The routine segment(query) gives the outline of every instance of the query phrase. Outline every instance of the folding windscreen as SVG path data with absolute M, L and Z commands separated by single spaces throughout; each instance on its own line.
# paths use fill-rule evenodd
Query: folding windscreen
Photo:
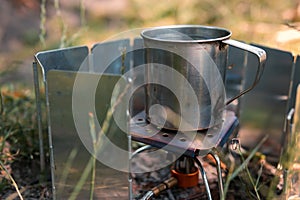
M 144 64 L 144 54 L 142 39 L 135 39 L 133 43 L 126 39 L 97 44 L 90 50 L 86 47 L 76 47 L 36 53 L 34 66 L 35 74 L 35 82 L 40 130 L 42 135 L 42 124 L 46 123 L 48 127 L 48 140 L 45 145 L 41 144 L 41 148 L 49 147 L 53 191 L 55 199 L 64 199 L 69 198 L 88 199 L 91 194 L 91 188 L 95 188 L 92 194 L 95 199 L 128 199 L 130 183 L 128 182 L 129 154 L 123 153 L 130 151 L 131 147 L 126 128 L 130 117 L 144 109 L 144 90 L 141 86 L 135 93 L 126 109 L 117 116 L 110 116 L 112 109 L 115 109 L 112 99 L 116 99 L 113 95 L 122 95 L 126 90 L 127 79 L 121 76 L 128 71 L 130 77 L 130 70 L 134 67 Z M 266 50 L 268 57 L 263 76 L 256 88 L 237 101 L 230 105 L 230 109 L 234 110 L 240 121 L 240 128 L 239 135 L 248 148 L 254 148 L 257 139 L 269 134 L 269 148 L 264 149 L 274 156 L 274 162 L 278 162 L 284 136 L 284 125 L 287 112 L 295 105 L 295 91 L 300 79 L 300 58 L 294 59 L 291 53 L 260 46 Z M 241 89 L 251 83 L 256 71 L 257 62 L 253 56 L 233 47 L 230 47 L 226 84 L 227 97 L 237 95 Z M 105 126 L 105 140 L 100 136 Z M 133 76 L 135 80 L 143 79 L 143 76 Z M 44 113 L 48 113 L 46 119 L 42 118 Z M 45 99 L 46 108 L 42 107 Z M 126 84 L 117 85 L 121 81 Z M 118 147 L 110 149 L 110 145 Z M 45 93 L 40 89 L 45 87 Z M 103 125 L 108 122 L 108 127 Z
M 116 70 L 121 68 L 120 62 L 121 58 L 119 54 L 111 64 L 105 54 L 89 53 L 87 47 L 78 47 L 41 52 L 35 56 L 37 65 L 34 65 L 35 69 L 40 71 L 35 77 L 36 87 L 44 83 L 45 89 L 46 110 L 39 106 L 40 120 L 42 120 L 41 112 L 47 112 L 47 117 L 52 185 L 54 198 L 59 199 L 89 199 L 91 194 L 96 199 L 128 199 L 128 138 L 126 133 L 118 127 L 112 119 L 107 117 L 112 108 L 111 102 L 114 86 L 121 79 L 120 72 Z M 122 159 L 114 160 L 119 152 L 107 146 L 107 139 L 114 145 L 125 153 Z M 123 41 L 104 46 L 106 51 L 114 51 L 115 45 L 123 46 Z M 123 127 L 127 126 L 127 117 L 125 112 L 123 116 L 118 116 L 124 120 L 119 122 Z M 110 126 L 106 128 L 105 134 L 100 132 L 100 126 L 104 126 L 105 121 L 109 121 Z M 38 104 L 42 104 L 43 95 L 38 87 L 36 91 L 39 97 Z M 107 65 L 107 73 L 98 73 L 104 68 L 103 64 Z M 105 159 L 102 163 L 96 159 Z M 121 91 L 125 88 L 118 88 Z

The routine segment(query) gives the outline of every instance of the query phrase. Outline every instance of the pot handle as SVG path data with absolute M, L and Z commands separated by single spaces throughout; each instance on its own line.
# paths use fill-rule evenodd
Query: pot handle
M 266 59 L 267 57 L 266 53 L 263 49 L 250 45 L 237 41 L 235 40 L 230 39 L 222 41 L 224 43 L 232 46 L 249 52 L 252 53 L 257 56 L 259 63 L 254 81 L 251 86 L 247 89 L 246 89 L 236 96 L 226 102 L 226 105 L 230 104 L 232 102 L 236 99 L 240 97 L 250 91 L 256 86 L 260 79 L 263 73 L 264 68 Z

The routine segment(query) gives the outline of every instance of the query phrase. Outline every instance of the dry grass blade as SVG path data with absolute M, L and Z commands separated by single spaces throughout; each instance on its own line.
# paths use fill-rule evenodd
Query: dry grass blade
M 91 157 L 84 170 L 82 174 L 73 191 L 70 197 L 69 196 L 69 200 L 73 200 L 77 199 L 77 195 L 78 196 L 80 192 L 92 169 L 93 161 L 93 157 Z
M 46 33 L 46 25 L 45 27 L 46 21 L 46 0 L 42 0 L 41 2 L 40 9 L 41 9 L 40 16 L 40 32 L 39 37 L 40 41 L 44 48 L 46 45 L 45 39 Z
M 0 115 L 2 115 L 4 111 L 3 99 L 1 91 L 0 92 Z
M 241 171 L 245 169 L 250 161 L 251 160 L 262 145 L 266 140 L 267 140 L 268 136 L 267 134 L 259 143 L 251 152 L 248 157 L 244 160 L 242 164 L 233 171 L 232 174 L 229 174 L 226 181 L 224 188 L 224 193 L 223 200 L 226 196 L 226 194 L 228 190 L 230 182 L 238 176 Z M 254 188 L 255 190 L 258 188 Z
M 230 182 L 232 180 L 247 166 L 249 162 L 253 157 L 261 146 L 266 140 L 268 137 L 269 136 L 265 136 L 259 143 L 251 152 L 249 155 L 244 161 L 233 173 L 229 178 Z
M 96 157 L 97 153 L 102 145 L 102 138 L 109 130 L 110 122 L 112 118 L 113 113 L 118 105 L 120 104 L 123 98 L 126 94 L 128 90 L 131 85 L 127 84 L 123 92 L 119 93 L 121 91 L 120 90 L 119 86 L 116 90 L 118 91 L 116 96 L 112 96 L 112 105 L 108 110 L 106 114 L 106 116 L 98 135 L 98 138 L 96 138 L 95 126 L 94 121 L 94 117 L 92 113 L 89 113 L 89 119 L 90 133 L 93 141 L 94 155 L 91 155 L 91 156 L 80 178 L 76 184 L 76 185 L 70 197 L 69 196 L 69 200 L 75 200 L 79 194 L 90 173 L 92 173 L 92 180 L 91 189 L 94 190 L 94 181 L 95 177 Z M 90 196 L 91 198 L 93 195 L 93 191 L 91 191 Z
M 5 171 L 9 178 L 12 182 L 14 187 L 15 187 L 17 193 L 20 199 L 23 200 L 23 198 L 21 194 L 21 192 L 18 187 L 17 183 L 15 181 L 6 168 L 1 160 L 0 159 L 0 163 L 1 169 Z
M 95 184 L 96 172 L 96 152 L 97 148 L 96 143 L 97 145 L 96 133 L 95 128 L 94 117 L 92 113 L 89 113 L 89 120 L 90 132 L 93 142 L 93 150 L 95 155 L 91 157 L 93 158 L 92 163 L 92 174 L 91 183 L 90 196 L 90 200 L 92 200 L 94 195 Z
M 81 25 L 84 26 L 86 25 L 86 20 L 85 22 L 86 14 L 86 10 L 84 2 L 84 0 L 80 0 L 80 17 Z
M 62 193 L 64 190 L 64 186 L 66 183 L 67 178 L 69 174 L 69 170 L 70 170 L 73 164 L 73 162 L 78 152 L 78 149 L 76 148 L 74 148 L 70 153 L 66 162 L 66 164 L 63 170 L 62 175 L 59 181 L 60 185 L 62 185 L 57 192 L 58 193 Z

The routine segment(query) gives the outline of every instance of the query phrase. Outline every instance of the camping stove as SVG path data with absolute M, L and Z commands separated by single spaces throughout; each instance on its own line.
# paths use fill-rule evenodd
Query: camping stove
M 208 171 L 199 157 L 210 156 L 216 167 L 220 195 L 223 195 L 221 164 L 215 148 L 223 147 L 244 128 L 251 113 L 257 113 L 264 109 L 270 118 L 275 117 L 273 110 L 279 108 L 284 112 L 286 104 L 274 104 L 282 99 L 277 97 L 289 88 L 291 78 L 286 78 L 282 88 L 269 84 L 282 73 L 291 74 L 293 61 L 292 57 L 276 50 L 265 48 L 272 57 L 268 73 L 262 81 L 267 89 L 258 87 L 255 94 L 244 106 L 244 119 L 239 117 L 239 97 L 252 89 L 260 79 L 266 55 L 260 48 L 240 43 L 230 39 L 231 32 L 223 28 L 196 26 L 175 26 L 176 31 L 183 33 L 174 37 L 174 31 L 168 32 L 156 37 L 156 30 L 161 33 L 162 29 L 152 29 L 148 32 L 143 32 L 142 38 L 114 40 L 94 45 L 91 50 L 84 46 L 41 52 L 36 55 L 33 64 L 40 138 L 42 138 L 42 122 L 47 120 L 53 196 L 59 199 L 69 198 L 76 183 L 94 151 L 89 125 L 91 113 L 103 122 L 111 105 L 111 97 L 119 80 L 132 81 L 137 80 L 144 84 L 139 85 L 130 101 L 131 117 L 127 111 L 127 104 L 120 114 L 120 120 L 112 120 L 111 128 L 107 133 L 110 141 L 123 151 L 108 151 L 105 145 L 98 150 L 105 159 L 100 159 L 96 167 L 97 172 L 94 198 L 108 198 L 123 196 L 127 200 L 132 188 L 128 187 L 128 171 L 132 160 L 148 150 L 158 149 L 172 154 L 172 166 L 168 171 L 168 178 L 145 194 L 144 199 L 149 199 L 163 190 L 177 185 L 178 188 L 193 188 L 198 185 L 201 174 L 208 198 L 212 199 L 207 177 Z M 77 198 L 88 199 L 90 194 L 90 181 L 85 179 L 83 188 Z M 163 123 L 178 116 L 185 121 L 193 124 L 191 130 L 188 125 L 181 128 L 175 123 Z M 71 160 L 74 152 L 76 161 L 68 177 L 62 172 L 69 167 L 65 161 Z M 169 71 L 160 71 L 162 66 L 167 66 L 185 79 L 171 78 Z M 124 76 L 124 72 L 134 71 L 144 65 L 144 74 Z M 183 85 L 189 85 L 199 101 L 193 102 Z M 130 139 L 143 146 L 132 153 Z M 45 100 L 47 114 L 46 119 L 42 117 L 43 100 Z M 161 107 L 168 111 L 168 118 L 161 118 Z M 212 145 L 207 145 L 207 139 L 214 136 L 218 134 Z M 224 97 L 224 88 L 214 85 L 217 81 L 225 85 L 226 94 Z M 280 130 L 281 124 L 272 122 L 272 129 L 275 125 Z M 40 98 L 43 94 L 40 89 L 45 87 L 45 98 Z M 204 30 L 204 38 L 196 37 Z M 174 96 L 183 100 L 181 105 Z M 250 85 L 244 92 L 239 90 Z M 215 62 L 217 71 L 212 71 Z M 172 91 L 164 90 L 169 85 Z M 210 112 L 201 112 L 208 107 Z M 224 75 L 229 67 L 231 72 Z M 127 91 L 122 86 L 119 91 Z M 118 183 L 118 191 L 113 183 Z M 284 60 L 290 61 L 281 65 Z M 149 112 L 151 107 L 157 108 Z M 239 127 L 239 119 L 243 125 Z M 251 73 L 245 72 L 246 67 Z M 263 120 L 262 124 L 269 124 Z
M 174 166 L 170 172 L 172 176 L 171 186 L 167 184 L 162 184 L 167 187 L 161 189 L 166 189 L 172 186 L 176 185 L 181 188 L 188 188 L 197 186 L 199 181 L 199 170 L 202 177 L 202 179 L 206 189 L 208 199 L 212 198 L 205 170 L 202 165 L 199 159 L 199 156 L 211 155 L 214 160 L 217 172 L 220 198 L 222 197 L 223 193 L 222 175 L 220 163 L 221 163 L 217 153 L 212 149 L 202 149 L 200 148 L 203 141 L 203 137 L 207 134 L 208 130 L 201 130 L 197 131 L 196 137 L 191 139 L 192 138 L 187 137 L 187 133 L 181 132 L 176 132 L 160 128 L 146 121 L 145 112 L 141 112 L 131 119 L 130 128 L 130 132 L 133 140 L 148 145 L 137 149 L 133 156 L 144 151 L 152 148 L 163 149 L 170 152 L 179 154 L 184 153 L 174 162 Z M 235 138 L 238 132 L 239 123 L 238 119 L 233 111 L 226 111 L 224 121 L 216 147 L 223 147 L 231 138 Z M 155 188 L 154 190 L 149 192 L 145 195 L 144 199 L 149 199 L 153 195 L 157 195 L 161 190 Z
M 211 151 L 208 149 L 199 149 L 199 147 L 203 141 L 203 137 L 207 132 L 207 130 L 201 130 L 197 131 L 197 135 L 191 139 L 183 132 L 179 132 L 169 131 L 156 126 L 146 121 L 144 112 L 138 114 L 131 119 L 130 128 L 130 132 L 133 140 L 140 142 L 159 148 L 165 147 L 166 150 L 176 153 L 180 153 L 184 149 L 184 155 L 191 157 L 201 156 L 205 155 Z M 238 120 L 233 111 L 227 111 L 222 129 L 221 128 L 220 138 L 216 146 L 223 146 L 228 140 L 231 136 L 235 136 L 237 132 Z

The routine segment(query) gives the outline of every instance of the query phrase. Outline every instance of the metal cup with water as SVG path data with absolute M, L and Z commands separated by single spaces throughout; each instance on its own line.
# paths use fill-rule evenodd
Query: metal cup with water
M 146 63 L 145 78 L 147 83 L 146 90 L 146 110 L 147 120 L 151 123 L 159 127 L 170 130 L 175 130 L 190 131 L 207 129 L 222 123 L 223 113 L 227 105 L 242 95 L 253 89 L 261 77 L 266 57 L 265 51 L 259 48 L 230 39 L 231 35 L 231 31 L 223 28 L 195 25 L 174 25 L 145 29 L 141 34 L 144 41 Z M 224 84 L 226 79 L 226 75 L 228 52 L 228 45 L 236 47 L 255 54 L 259 60 L 257 73 L 253 83 L 250 88 L 246 89 L 232 99 L 226 99 Z

